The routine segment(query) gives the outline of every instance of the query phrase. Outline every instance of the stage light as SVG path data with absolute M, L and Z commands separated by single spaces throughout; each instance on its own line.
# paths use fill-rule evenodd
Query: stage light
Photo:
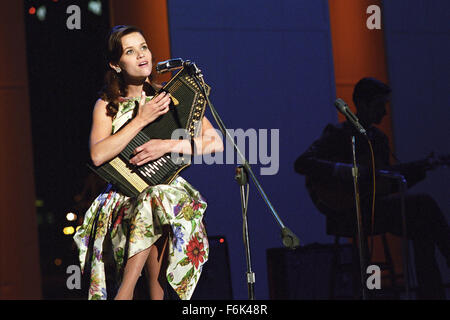
M 220 238 L 219 241 L 220 243 L 224 243 L 225 239 L 224 241 L 224 238 Z
M 44 21 L 45 20 L 47 11 L 45 6 L 41 6 L 37 9 L 36 14 L 37 18 L 41 21 Z
M 28 12 L 30 13 L 28 14 L 34 15 L 36 12 L 36 8 L 34 7 L 30 7 Z
M 89 1 L 88 6 L 88 10 L 95 14 L 99 16 L 102 14 L 102 5 L 100 1 L 98 0 L 94 1 Z
M 67 212 L 66 219 L 69 221 L 75 221 L 77 219 L 77 215 L 71 212 L 69 212 L 68 214 Z
M 63 233 L 66 235 L 69 235 L 74 234 L 75 230 L 72 226 L 68 226 L 70 227 L 66 227 L 63 229 Z

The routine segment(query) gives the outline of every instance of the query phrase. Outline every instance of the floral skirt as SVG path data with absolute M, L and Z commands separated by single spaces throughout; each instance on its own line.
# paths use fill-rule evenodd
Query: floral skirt
M 126 259 L 150 247 L 162 236 L 163 226 L 170 226 L 168 246 L 168 256 L 166 275 L 168 281 L 181 299 L 190 299 L 200 276 L 203 264 L 207 261 L 209 250 L 208 240 L 202 220 L 207 204 L 198 191 L 193 188 L 188 182 L 181 177 L 177 177 L 170 185 L 160 185 L 149 187 L 142 192 L 137 198 L 130 198 L 118 192 L 112 191 L 102 194 L 96 198 L 86 213 L 83 223 L 74 236 L 74 240 L 78 247 L 80 264 L 82 271 L 86 268 L 86 260 L 90 265 L 90 272 L 89 299 L 107 299 L 104 247 L 105 238 L 110 241 L 115 268 L 118 272 L 120 278 Z

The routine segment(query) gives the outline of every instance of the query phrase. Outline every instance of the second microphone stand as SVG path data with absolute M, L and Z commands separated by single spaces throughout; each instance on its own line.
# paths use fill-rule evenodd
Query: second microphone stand
M 183 65 L 190 71 L 193 78 L 202 91 L 213 116 L 218 126 L 222 133 L 234 147 L 234 149 L 240 157 L 243 164 L 238 169 L 237 179 L 241 189 L 241 195 L 243 215 L 244 243 L 246 252 L 247 264 L 247 282 L 249 294 L 249 299 L 254 299 L 254 291 L 255 275 L 251 268 L 250 250 L 249 243 L 249 237 L 247 225 L 247 199 L 244 199 L 243 190 L 243 185 L 247 183 L 247 175 L 251 178 L 258 190 L 262 198 L 271 212 L 274 218 L 278 224 L 281 230 L 281 236 L 284 246 L 294 249 L 300 245 L 299 238 L 288 228 L 284 225 L 260 184 L 253 172 L 248 162 L 241 152 L 228 131 L 210 100 L 207 94 L 206 85 L 204 82 L 203 76 L 195 63 L 186 60 Z
M 367 287 L 365 282 L 366 268 L 366 250 L 367 246 L 366 239 L 364 233 L 362 216 L 360 204 L 360 198 L 358 178 L 359 173 L 356 161 L 356 157 L 355 136 L 351 137 L 353 160 L 353 165 L 352 172 L 354 188 L 356 210 L 357 220 L 358 242 L 360 262 L 360 276 L 362 292 L 362 299 L 365 300 L 367 299 Z
M 353 164 L 352 173 L 354 185 L 355 202 L 357 218 L 358 240 L 360 263 L 360 272 L 362 292 L 362 299 L 365 300 L 368 298 L 367 286 L 365 280 L 366 280 L 367 260 L 367 239 L 364 233 L 363 222 L 361 211 L 360 202 L 358 177 L 359 173 L 356 161 L 355 140 L 355 136 L 352 136 L 352 142 Z M 376 174 L 397 180 L 399 185 L 399 189 L 401 196 L 401 207 L 402 229 L 403 236 L 402 243 L 402 253 L 404 273 L 405 290 L 406 298 L 410 299 L 409 276 L 409 252 L 406 227 L 405 204 L 405 194 L 407 187 L 407 182 L 404 176 L 398 173 L 380 170 Z

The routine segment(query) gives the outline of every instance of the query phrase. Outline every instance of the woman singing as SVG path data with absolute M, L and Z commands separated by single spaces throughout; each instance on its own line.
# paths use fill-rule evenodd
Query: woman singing
M 142 270 L 147 274 L 150 299 L 164 299 L 164 280 L 169 283 L 181 299 L 190 299 L 200 276 L 202 265 L 206 262 L 208 255 L 208 241 L 202 220 L 207 205 L 200 193 L 179 175 L 169 185 L 159 185 L 148 187 L 137 198 L 130 198 L 113 189 L 98 196 L 86 213 L 83 224 L 75 234 L 74 239 L 79 249 L 79 256 L 82 269 L 90 268 L 89 299 L 106 299 L 106 277 L 104 259 L 104 239 L 110 239 L 115 265 L 121 282 L 114 299 L 133 299 L 134 289 Z M 136 26 L 115 26 L 110 32 L 107 43 L 107 57 L 110 67 L 105 77 L 105 85 L 94 107 L 90 143 L 90 153 L 94 165 L 99 166 L 117 156 L 144 127 L 168 111 L 171 100 L 169 94 L 162 93 L 153 98 L 159 87 L 149 79 L 152 69 L 152 55 L 142 32 Z M 171 152 L 190 154 L 192 146 L 188 140 L 163 140 L 153 139 L 137 148 L 129 163 L 139 166 Z M 194 139 L 196 153 L 222 152 L 223 148 L 222 141 L 208 120 L 203 116 L 201 135 Z M 140 107 L 135 111 L 136 103 Z

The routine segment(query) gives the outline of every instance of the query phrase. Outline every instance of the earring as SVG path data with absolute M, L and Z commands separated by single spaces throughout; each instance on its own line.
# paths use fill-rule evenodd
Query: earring
M 118 73 L 122 72 L 121 71 L 121 69 L 122 68 L 119 67 L 115 68 L 115 71 Z

